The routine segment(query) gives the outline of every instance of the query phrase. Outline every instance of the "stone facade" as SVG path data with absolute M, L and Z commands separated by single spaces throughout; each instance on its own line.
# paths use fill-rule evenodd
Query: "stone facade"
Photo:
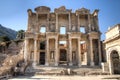
M 67 9 L 63 6 L 62 6 L 59 8 L 54 9 L 54 12 L 51 12 L 49 7 L 44 6 L 40 6 L 40 7 L 35 8 L 35 12 L 31 12 L 33 11 L 30 9 L 28 9 L 28 25 L 27 30 L 25 33 L 25 39 L 24 44 L 25 42 L 24 53 L 24 57 L 25 61 L 29 61 L 33 62 L 33 66 L 39 65 L 54 66 L 66 65 L 67 66 L 77 66 L 81 67 L 83 65 L 88 65 L 93 66 L 102 64 L 101 63 L 101 46 L 100 39 L 101 33 L 99 29 L 98 16 L 98 14 L 99 10 L 96 10 L 92 13 L 90 13 L 90 10 L 83 8 L 79 9 L 74 12 L 73 13 L 71 9 Z
M 106 65 L 105 68 L 106 68 L 105 71 L 109 71 L 110 74 L 120 74 L 120 24 L 118 24 L 113 27 L 108 29 L 108 31 L 106 33 L 106 40 L 104 42 L 106 53 L 107 64 L 106 62 L 105 65 Z

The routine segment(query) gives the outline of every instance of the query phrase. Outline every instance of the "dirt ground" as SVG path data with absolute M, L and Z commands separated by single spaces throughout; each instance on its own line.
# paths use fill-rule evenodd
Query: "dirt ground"
M 35 76 L 20 76 L 15 78 L 9 79 L 7 80 L 120 80 L 120 75 L 104 75 L 94 76 L 96 75 L 92 76 L 59 76 L 51 75 L 53 76 L 48 75 L 50 76 L 44 75 L 37 75 Z

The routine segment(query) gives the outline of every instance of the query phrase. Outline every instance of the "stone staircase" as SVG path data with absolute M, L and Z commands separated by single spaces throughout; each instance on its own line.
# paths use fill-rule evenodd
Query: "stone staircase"
M 82 75 L 80 76 L 91 75 L 108 75 L 108 73 L 104 73 L 102 72 L 102 68 L 98 66 L 91 67 L 87 66 L 83 66 L 79 68 L 80 67 L 74 66 L 69 67 L 65 66 L 53 67 L 41 66 L 37 66 L 35 67 L 30 69 L 30 72 L 27 73 L 33 72 L 31 73 L 35 73 L 35 75 Z M 68 70 L 69 70 L 74 73 L 71 74 L 67 74 L 69 73 Z M 66 71 L 66 74 L 65 73 Z

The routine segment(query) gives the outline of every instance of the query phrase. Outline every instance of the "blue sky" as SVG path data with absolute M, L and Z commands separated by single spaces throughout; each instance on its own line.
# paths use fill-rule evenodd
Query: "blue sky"
M 77 9 L 84 7 L 90 9 L 92 13 L 95 10 L 93 9 L 98 9 L 100 10 L 99 15 L 99 23 L 100 29 L 102 33 L 102 37 L 101 38 L 102 40 L 105 39 L 104 33 L 106 32 L 109 26 L 112 26 L 116 24 L 120 23 L 120 0 L 0 0 L 0 24 L 9 28 L 13 29 L 17 31 L 21 29 L 22 29 L 26 30 L 27 28 L 27 9 L 31 8 L 34 12 L 34 8 L 38 6 L 47 6 L 51 8 L 51 12 L 52 10 L 53 12 L 54 8 L 57 8 L 64 5 L 65 6 L 67 7 L 65 8 L 72 9 L 74 12 Z

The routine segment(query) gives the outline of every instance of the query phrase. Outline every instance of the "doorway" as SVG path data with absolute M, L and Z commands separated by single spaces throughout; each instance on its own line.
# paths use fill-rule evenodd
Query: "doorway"
M 60 49 L 60 59 L 59 57 L 60 64 L 67 64 L 67 53 L 65 49 Z
M 40 65 L 45 65 L 45 52 L 40 52 L 40 61 L 39 59 Z

